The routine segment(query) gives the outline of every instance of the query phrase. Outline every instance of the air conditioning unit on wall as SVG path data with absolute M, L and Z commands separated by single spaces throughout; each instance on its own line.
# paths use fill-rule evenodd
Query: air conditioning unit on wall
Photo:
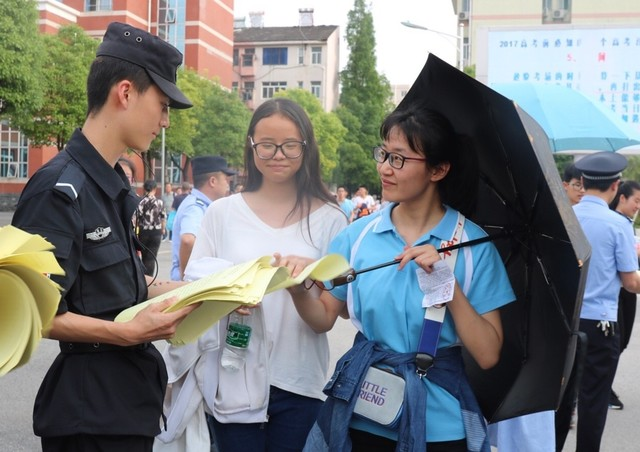
M 469 18 L 469 12 L 467 11 L 461 11 L 458 16 L 459 20 L 468 20 Z
M 555 9 L 557 10 L 553 10 L 552 15 L 553 19 L 557 19 L 557 20 L 565 18 L 567 14 L 567 10 L 565 9 Z

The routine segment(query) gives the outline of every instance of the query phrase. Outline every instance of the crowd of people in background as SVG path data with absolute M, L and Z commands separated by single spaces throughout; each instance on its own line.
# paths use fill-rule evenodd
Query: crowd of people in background
M 349 190 L 344 186 L 338 186 L 333 194 L 350 223 L 355 220 L 369 215 L 385 207 L 388 203 L 376 195 L 370 195 L 366 186 L 358 186 L 353 197 L 349 197 Z M 192 192 L 194 187 L 190 182 L 185 181 L 175 187 L 170 183 L 166 183 L 160 199 L 163 206 L 165 225 L 162 236 L 162 241 L 172 241 L 176 215 L 181 204 Z M 243 191 L 245 185 L 233 180 L 237 178 L 235 170 L 229 179 L 229 187 L 224 194 L 217 193 L 214 199 Z M 131 183 L 135 184 L 135 167 L 131 161 L 122 156 L 120 161 Z M 196 157 L 190 161 L 197 161 L 203 157 Z M 148 191 L 144 190 L 146 196 Z

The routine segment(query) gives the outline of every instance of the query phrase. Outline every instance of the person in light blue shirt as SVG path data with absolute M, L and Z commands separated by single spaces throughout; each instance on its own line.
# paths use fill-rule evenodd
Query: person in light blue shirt
M 464 346 L 481 368 L 490 368 L 498 362 L 503 336 L 499 308 L 515 300 L 503 263 L 494 245 L 488 242 L 461 248 L 451 256 L 441 255 L 436 250 L 448 244 L 468 241 L 486 236 L 484 231 L 462 215 L 473 203 L 478 171 L 473 160 L 457 158 L 465 150 L 448 121 L 436 112 L 410 107 L 390 114 L 381 126 L 382 144 L 373 149 L 384 197 L 390 203 L 385 208 L 353 223 L 333 240 L 328 252 L 342 254 L 354 269 L 362 269 L 397 259 L 400 263 L 360 274 L 353 282 L 323 292 L 319 299 L 314 299 L 307 291 L 290 288 L 298 313 L 316 331 L 326 331 L 332 327 L 338 315 L 349 316 L 360 332 L 355 347 L 361 347 L 362 341 L 372 342 L 376 351 L 401 364 L 395 367 L 405 378 L 408 393 L 404 394 L 405 405 L 399 426 L 386 426 L 353 414 L 353 405 L 346 412 L 329 397 L 307 442 L 307 450 L 396 450 L 396 446 L 410 450 L 448 451 L 489 450 L 484 422 L 463 370 L 460 347 Z M 415 360 L 415 354 L 421 347 L 425 308 L 429 300 L 420 283 L 443 260 L 453 267 L 451 300 L 446 303 L 446 313 L 440 330 L 433 330 L 438 341 L 433 370 L 420 379 L 415 373 L 423 366 Z M 282 257 L 278 264 L 294 269 L 299 263 L 295 256 Z M 329 385 L 342 378 L 338 367 Z M 362 364 L 366 358 L 359 354 L 351 361 Z M 341 383 L 333 386 L 333 395 L 344 389 Z M 337 422 L 350 428 L 329 430 Z M 349 375 L 348 381 L 359 381 L 362 375 Z M 351 395 L 348 403 L 352 404 L 357 395 Z M 440 376 L 443 367 L 451 371 Z M 355 367 L 347 365 L 345 372 Z
M 586 452 L 599 450 L 606 420 L 611 387 L 619 359 L 619 332 L 617 326 L 618 294 L 621 286 L 633 293 L 640 293 L 640 277 L 633 233 L 626 218 L 609 209 L 608 205 L 614 199 L 620 183 L 621 173 L 627 165 L 626 157 L 610 152 L 600 152 L 585 157 L 576 162 L 575 166 L 581 173 L 585 194 L 581 201 L 574 206 L 574 211 L 592 249 L 580 317 L 580 330 L 586 334 L 588 339 L 582 378 L 578 390 L 578 418 L 576 450 Z M 557 426 L 558 435 L 562 444 L 569 426 Z M 567 419 L 566 412 L 557 415 Z
M 347 217 L 349 222 L 353 221 L 355 205 L 352 200 L 348 198 L 348 192 L 345 187 L 341 186 L 337 188 L 336 194 L 336 198 L 341 208 Z
M 180 204 L 177 210 L 172 227 L 172 259 L 171 280 L 181 281 L 205 212 L 210 203 L 229 194 L 229 177 L 238 173 L 229 168 L 225 159 L 219 156 L 201 156 L 193 158 L 191 162 L 194 187 L 191 192 Z

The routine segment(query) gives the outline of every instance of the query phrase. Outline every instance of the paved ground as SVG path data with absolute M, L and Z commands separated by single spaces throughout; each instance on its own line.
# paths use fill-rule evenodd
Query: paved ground
M 39 385 L 45 372 L 57 353 L 57 342 L 43 340 L 29 363 L 21 368 L 15 370 L 0 378 L 0 452 L 29 452 L 39 450 L 39 439 L 32 434 L 31 417 L 33 402 Z M 637 332 L 622 357 L 614 386 L 625 405 L 624 411 L 610 411 L 601 450 L 605 452 L 637 452 L 640 448 L 636 435 L 640 416 L 640 389 L 637 383 L 640 379 L 640 339 Z M 341 320 L 330 334 L 332 364 L 349 348 L 353 335 L 353 329 L 348 322 Z M 161 277 L 168 278 L 170 255 L 170 243 L 166 242 L 161 245 L 159 256 Z M 575 449 L 575 434 L 571 432 L 564 450 L 571 451 Z M 11 213 L 0 212 L 0 227 L 10 223 Z

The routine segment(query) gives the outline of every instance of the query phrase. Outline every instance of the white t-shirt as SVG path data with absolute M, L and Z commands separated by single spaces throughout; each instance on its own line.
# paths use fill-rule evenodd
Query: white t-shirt
M 363 202 L 367 205 L 367 208 L 371 209 L 375 203 L 375 201 L 372 196 L 367 194 L 365 197 L 357 196 L 353 197 L 352 200 L 353 201 L 356 208 L 360 207 Z
M 312 398 L 324 399 L 322 389 L 326 383 L 329 363 L 329 348 L 326 334 L 317 334 L 299 317 L 289 293 L 284 289 L 265 296 L 259 309 L 255 309 L 252 315 L 252 333 L 244 372 L 232 373 L 219 368 L 218 389 L 214 406 L 214 414 L 220 422 L 263 422 L 268 400 L 269 385 Z M 248 206 L 240 193 L 215 201 L 207 209 L 190 258 L 190 262 L 209 257 L 221 258 L 237 264 L 277 252 L 284 256 L 295 255 L 318 259 L 326 254 L 330 242 L 348 223 L 340 207 L 327 204 L 311 213 L 308 226 L 306 220 L 281 228 L 274 228 L 262 222 Z M 221 336 L 226 332 L 221 322 L 219 330 Z M 224 338 L 220 337 L 220 345 L 224 344 Z

